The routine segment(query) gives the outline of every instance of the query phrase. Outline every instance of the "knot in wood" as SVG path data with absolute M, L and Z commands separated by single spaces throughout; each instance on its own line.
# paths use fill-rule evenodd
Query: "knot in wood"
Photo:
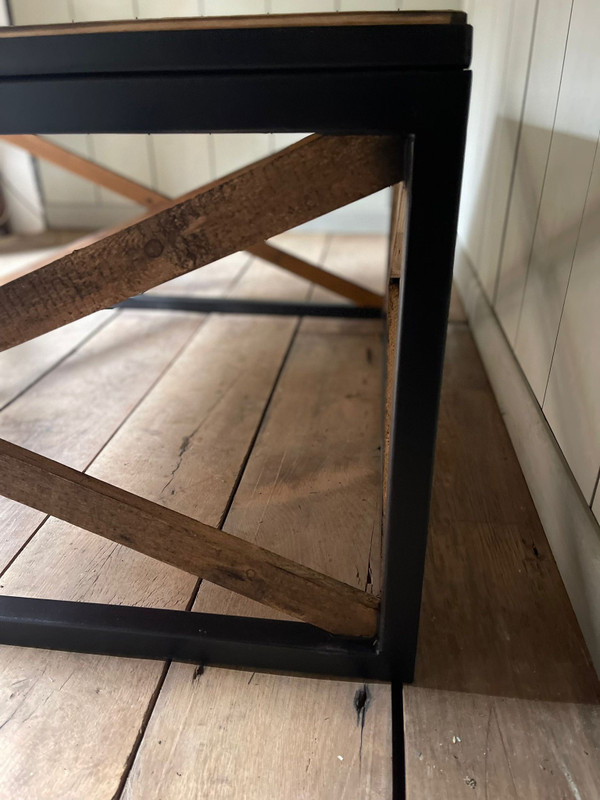
M 148 258 L 156 258 L 162 254 L 164 248 L 162 244 L 158 239 L 154 238 L 149 240 L 144 246 L 144 252 Z

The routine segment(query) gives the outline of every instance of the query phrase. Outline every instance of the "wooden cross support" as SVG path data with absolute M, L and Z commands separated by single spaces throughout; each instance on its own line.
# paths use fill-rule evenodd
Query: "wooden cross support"
M 403 169 L 400 140 L 393 136 L 320 137 L 316 135 L 173 202 L 113 174 L 74 155 L 63 163 L 78 170 L 92 169 L 91 178 L 146 205 L 155 212 L 97 241 L 93 239 L 83 247 L 0 287 L 0 342 L 3 350 L 145 290 L 244 247 L 401 180 Z M 376 634 L 379 601 L 374 597 L 229 534 L 134 495 L 0 439 L 0 487 L 5 496 L 185 570 L 335 634 L 372 638 Z M 381 298 L 279 250 L 265 243 L 249 248 L 262 257 L 359 301 L 376 304 Z M 27 150 L 59 159 L 55 146 L 36 137 L 24 137 Z M 18 145 L 21 137 L 9 138 Z
M 0 439 L 0 485 L 5 496 L 193 574 L 333 633 L 361 637 L 372 637 L 376 633 L 378 600 L 373 596 L 232 535 L 8 442 Z
M 402 148 L 398 138 L 390 136 L 319 137 L 315 135 L 170 203 L 162 203 L 154 214 L 0 287 L 0 350 L 8 348 L 105 307 L 118 303 L 179 275 L 205 265 L 240 249 L 251 247 L 258 239 L 272 236 L 395 183 L 402 179 Z M 378 303 L 377 295 L 363 290 L 358 295 L 370 305 Z M 295 272 L 302 271 L 297 258 L 279 259 Z M 331 275 L 330 288 L 344 288 L 344 282 Z M 314 268 L 308 273 L 313 278 L 324 271 Z M 153 207 L 157 203 L 147 198 Z
M 0 138 L 7 142 L 92 182 L 148 208 L 156 208 L 165 207 L 174 202 L 170 198 L 102 166 L 37 135 L 7 135 Z M 379 308 L 383 305 L 383 297 L 339 276 L 338 276 L 265 242 L 246 248 L 248 252 L 334 292 L 360 305 Z M 87 236 L 65 250 L 65 254 L 91 243 Z M 47 262 L 31 265 L 30 271 L 45 265 Z M 109 232 L 93 237 L 97 241 Z M 186 197 L 181 197 L 178 201 L 183 201 Z

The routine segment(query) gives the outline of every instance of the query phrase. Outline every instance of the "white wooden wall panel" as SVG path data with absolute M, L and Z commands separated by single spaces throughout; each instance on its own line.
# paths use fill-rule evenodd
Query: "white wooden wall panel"
M 75 204 L 93 205 L 99 200 L 99 194 L 95 186 L 88 181 L 70 173 L 48 162 L 40 160 L 38 164 L 43 197 L 49 207 L 58 204 Z M 86 158 L 91 158 L 89 137 L 85 134 L 66 134 L 47 136 L 50 140 Z
M 399 9 L 400 3 L 396 0 L 339 0 L 339 10 L 344 12 L 363 11 L 391 11 Z
M 598 55 L 598 32 L 600 28 L 600 3 L 596 0 L 575 0 L 574 4 L 556 117 L 530 264 L 528 272 L 521 319 L 516 341 L 517 356 L 539 403 L 543 402 L 548 376 L 591 173 L 600 122 L 600 59 Z
M 596 482 L 600 457 L 600 157 L 597 149 L 595 162 L 564 307 L 543 410 L 562 450 L 587 501 L 591 502 Z
M 157 178 L 156 187 L 158 191 L 172 197 L 176 197 L 208 182 L 213 178 L 213 172 L 211 166 L 211 144 L 209 135 L 201 134 L 156 134 L 149 137 L 152 150 Z
M 133 5 L 131 0 L 70 0 L 73 14 L 73 21 L 78 22 L 82 22 L 104 20 L 133 19 L 135 16 Z
M 420 0 L 403 0 L 402 6 L 402 10 L 446 10 L 450 9 L 455 10 L 462 10 L 465 4 L 464 0 L 454 0 L 453 2 L 449 2 L 449 0 L 430 0 L 427 2 L 420 2 Z
M 269 12 L 268 0 L 225 0 L 204 0 L 204 16 L 242 15 L 265 14 Z
M 154 183 L 148 148 L 148 136 L 143 134 L 94 134 L 91 144 L 93 160 L 121 174 L 147 186 L 154 187 Z M 135 209 L 139 208 L 136 204 L 106 189 L 99 188 L 100 198 L 103 205 L 109 205 L 113 204 L 125 206 Z
M 267 156 L 270 150 L 270 134 L 252 133 L 254 134 L 216 134 L 212 135 L 214 151 L 214 165 L 216 176 L 220 177 L 244 166 L 249 163 Z
M 479 252 L 480 276 L 489 298 L 493 297 L 496 282 L 516 149 L 521 122 L 521 117 L 527 77 L 533 27 L 537 0 L 514 0 L 509 4 L 503 5 L 500 29 L 507 36 L 503 43 L 505 55 L 497 60 L 497 79 L 488 89 L 491 104 L 489 141 L 487 160 L 489 166 L 485 174 L 485 184 L 481 186 L 481 201 L 478 231 L 480 238 Z M 496 35 L 500 42 L 500 32 Z
M 14 25 L 31 25 L 61 23 L 68 23 L 72 21 L 71 10 L 69 4 L 69 0 L 13 0 L 10 4 L 11 16 Z
M 498 279 L 495 308 L 510 343 L 515 343 L 527 272 L 550 146 L 558 96 L 571 10 L 571 3 L 564 0 L 539 0 L 529 76 L 515 170 Z
M 332 12 L 337 10 L 335 0 L 270 0 L 270 13 L 291 13 Z
M 135 16 L 140 19 L 144 18 L 183 17 L 190 17 L 197 16 L 202 13 L 202 0 L 133 0 Z
M 492 143 L 495 127 L 499 87 L 506 64 L 506 50 L 512 12 L 512 1 L 505 3 L 476 2 L 472 9 L 471 20 L 475 30 L 473 50 L 473 84 L 465 160 L 462 200 L 459 222 L 459 232 L 471 260 L 477 267 L 486 293 L 491 297 L 494 282 L 493 274 L 480 258 L 483 242 L 482 230 L 488 196 L 488 183 L 492 160 Z
M 272 134 L 271 145 L 271 151 L 274 152 L 283 149 L 309 135 L 308 133 L 276 133 Z

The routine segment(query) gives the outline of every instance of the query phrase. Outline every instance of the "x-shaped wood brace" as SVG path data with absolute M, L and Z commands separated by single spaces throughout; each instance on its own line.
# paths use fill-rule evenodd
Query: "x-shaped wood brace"
M 139 220 L 0 287 L 0 350 L 4 350 L 146 290 L 241 249 L 261 252 L 270 245 L 256 243 L 403 180 L 402 139 L 394 136 L 313 136 L 172 202 L 147 201 L 155 212 Z M 250 543 L 0 439 L 0 492 L 8 497 L 182 569 L 334 633 L 349 636 L 372 637 L 376 633 L 379 599 Z

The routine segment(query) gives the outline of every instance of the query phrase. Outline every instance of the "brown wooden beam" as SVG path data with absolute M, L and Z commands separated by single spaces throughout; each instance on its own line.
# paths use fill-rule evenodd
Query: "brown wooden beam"
M 285 14 L 273 14 L 265 15 L 137 20 L 58 24 L 37 26 L 21 26 L 0 28 L 0 38 L 12 38 L 22 36 L 76 35 L 94 33 L 117 33 L 133 31 L 200 30 L 220 28 L 245 28 L 327 26 L 417 25 L 462 24 L 466 23 L 466 13 L 456 11 L 408 11 L 402 12 L 365 12 Z
M 385 348 L 385 375 L 383 429 L 383 508 L 385 513 L 387 502 L 390 451 L 391 421 L 395 389 L 394 380 L 398 346 L 398 333 L 400 306 L 400 283 L 402 277 L 407 210 L 407 196 L 405 183 L 394 185 L 388 259 L 388 281 L 386 301 Z
M 257 244 L 247 250 L 253 254 L 310 281 L 334 292 L 339 295 L 351 300 L 358 305 L 381 308 L 383 304 L 382 296 L 317 266 L 309 263 L 289 253 L 276 248 L 265 242 Z
M 244 540 L 135 495 L 16 445 L 0 439 L 0 493 L 13 500 L 27 505 L 212 582 L 335 634 L 372 638 L 376 633 L 379 602 L 377 598 Z
M 273 208 L 276 218 L 283 219 L 287 216 L 290 221 L 274 232 L 279 232 L 300 223 L 292 221 L 297 213 L 303 213 L 302 222 L 326 212 L 321 209 L 321 203 L 327 203 L 327 211 L 377 190 L 369 187 L 375 185 L 381 187 L 389 184 L 402 169 L 399 144 L 393 137 L 308 137 L 300 142 L 255 164 L 170 202 L 162 195 L 80 157 L 36 136 L 6 136 L 6 140 L 67 169 L 138 202 L 142 202 L 149 207 L 164 210 L 167 216 L 161 229 L 170 224 L 167 212 L 171 212 L 171 217 L 179 217 L 172 210 L 178 205 L 185 205 L 188 212 L 193 208 L 194 201 L 207 216 L 209 209 L 214 220 L 216 215 L 210 205 L 212 195 L 221 195 L 220 188 L 230 184 L 254 184 L 251 188 L 265 194 L 265 174 L 271 171 L 274 163 L 287 167 L 290 177 L 298 182 L 310 180 L 315 171 L 317 161 L 316 154 L 324 158 L 331 171 L 326 170 L 331 177 L 336 168 L 342 169 L 341 160 L 335 152 L 337 142 L 340 150 L 352 151 L 353 156 L 360 158 L 366 152 L 378 175 L 368 176 L 363 169 L 364 189 L 360 187 L 360 180 L 338 181 L 337 187 L 324 187 L 322 181 L 313 182 L 313 190 L 320 201 L 310 197 L 310 187 L 306 185 L 297 186 L 288 191 L 291 203 L 298 203 L 301 197 L 306 206 L 302 211 L 295 206 L 286 210 Z M 381 299 L 378 295 L 293 256 L 266 244 L 258 245 L 248 244 L 245 248 L 250 252 L 335 291 L 364 305 L 381 306 Z M 189 264 L 189 248 L 184 245 L 179 251 L 179 258 L 174 261 L 170 272 L 158 282 L 198 267 L 240 248 L 230 247 L 216 255 L 181 269 L 177 269 L 183 255 Z M 76 316 L 64 319 L 42 330 L 38 327 L 25 340 L 91 312 L 85 310 Z M 29 293 L 29 300 L 36 298 L 30 288 L 15 281 L 10 283 L 6 289 L 21 289 L 19 300 Z M 158 267 L 160 263 L 165 267 L 164 241 L 165 237 L 163 229 L 163 236 L 152 240 L 162 247 L 160 262 L 154 259 L 153 267 Z M 147 220 L 145 215 L 141 220 L 116 230 L 123 233 L 122 241 L 127 241 L 126 233 Z M 182 233 L 189 233 L 204 226 L 196 225 L 190 213 L 186 215 L 188 226 Z M 256 217 L 257 209 L 248 208 L 231 209 L 240 212 L 246 217 Z M 73 299 L 73 286 L 69 292 L 59 274 L 60 292 L 65 292 Z M 101 290 L 100 286 L 94 286 L 92 280 L 85 280 L 86 295 L 94 289 Z M 303 179 L 296 174 L 298 167 L 308 166 L 308 175 Z M 71 253 L 67 252 L 52 264 L 55 267 L 68 260 Z M 18 343 L 5 344 L 0 325 L 0 347 L 4 349 Z M 139 252 L 133 255 L 143 270 Z M 84 264 L 78 283 L 85 277 Z M 93 265 L 98 257 L 95 253 L 91 255 Z M 139 289 L 131 292 L 127 297 L 145 290 Z M 2 290 L 0 290 L 0 311 L 2 308 Z M 272 194 L 269 198 L 272 208 L 274 199 Z M 231 218 L 223 223 L 231 226 Z M 310 207 L 314 203 L 315 209 L 311 214 Z M 121 257 L 120 263 L 125 270 L 125 265 Z M 110 257 L 113 262 L 117 261 L 114 255 Z M 390 177 L 385 176 L 386 170 L 390 172 Z M 381 186 L 373 181 L 383 181 Z M 58 287 L 53 279 L 55 292 Z M 91 311 L 102 307 L 101 303 Z M 347 190 L 352 193 L 348 199 Z M 76 288 L 75 296 L 80 292 Z
M 170 198 L 116 173 L 37 135 L 5 135 L 0 138 L 32 154 L 146 207 L 167 206 L 173 202 Z M 266 243 L 260 243 L 247 248 L 248 252 L 328 289 L 358 304 L 373 307 L 382 307 L 383 297 L 341 277 L 333 275 L 325 270 Z M 21 272 L 22 274 L 34 270 L 28 269 Z M 186 195 L 178 199 L 181 201 L 190 195 Z M 97 235 L 96 240 L 103 237 Z
M 55 144 L 48 140 L 36 135 L 3 135 L 1 139 L 28 152 L 37 157 L 50 162 L 60 167 L 146 207 L 169 204 L 168 198 L 138 183 L 101 166 L 94 162 Z

